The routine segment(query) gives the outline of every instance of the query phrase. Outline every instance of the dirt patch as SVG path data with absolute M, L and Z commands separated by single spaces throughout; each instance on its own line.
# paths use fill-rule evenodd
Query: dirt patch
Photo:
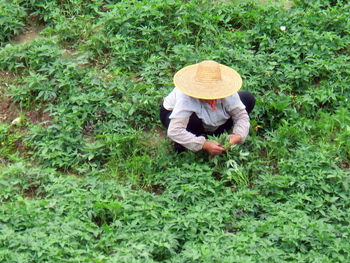
M 24 197 L 31 200 L 36 198 L 37 196 L 38 198 L 38 191 L 40 187 L 40 185 L 34 184 L 24 189 L 23 194 Z
M 19 116 L 20 111 L 17 106 L 9 101 L 10 100 L 5 99 L 5 101 L 0 102 L 0 122 L 3 122 L 10 123 Z M 0 99 L 1 101 L 1 97 Z
M 71 57 L 75 57 L 78 56 L 74 53 L 77 51 L 73 48 L 66 47 L 64 53 L 63 52 L 62 57 L 67 58 Z
M 13 38 L 13 43 L 18 44 L 24 44 L 30 42 L 35 39 L 40 37 L 40 30 L 41 32 L 44 28 L 43 24 L 38 26 L 33 26 L 29 28 L 24 32 L 17 36 Z
M 25 113 L 25 115 L 31 122 L 35 124 L 39 124 L 44 127 L 46 127 L 50 125 L 50 121 L 52 120 L 52 117 L 46 112 L 42 109 L 35 111 L 29 111 Z
M 15 82 L 16 76 L 9 72 L 5 71 L 4 72 L 0 72 L 0 122 L 7 122 L 7 123 L 11 122 L 16 118 L 20 115 L 19 114 L 20 110 L 18 106 L 11 102 L 10 98 L 6 95 L 6 90 L 8 86 Z
M 5 88 L 6 88 L 11 84 L 14 82 L 17 77 L 17 76 L 12 73 L 8 71 L 0 71 L 0 96 L 5 93 Z
M 28 17 L 26 25 L 22 33 L 14 37 L 12 40 L 14 44 L 24 44 L 30 42 L 35 39 L 40 37 L 40 33 L 44 28 L 45 27 L 42 23 L 41 18 L 40 20 L 40 15 L 36 14 Z
M 14 103 L 9 100 L 5 100 L 7 101 L 0 102 L 0 122 L 9 123 L 10 123 L 20 116 L 22 112 L 17 104 Z M 39 124 L 45 127 L 49 125 L 50 125 L 50 121 L 52 120 L 52 117 L 42 109 L 38 110 L 34 110 L 30 111 L 24 113 L 24 115 L 28 120 L 29 121 L 34 124 Z
M 148 186 L 144 188 L 145 191 L 154 193 L 156 195 L 162 195 L 166 189 L 165 188 L 163 185 L 158 184 L 154 184 L 149 186 Z
M 10 97 L 7 94 L 7 90 L 10 85 L 15 83 L 18 76 L 6 71 L 2 71 L 4 72 L 0 72 L 0 122 L 10 123 L 17 118 L 22 114 L 31 122 L 35 124 L 40 124 L 43 126 L 48 126 L 52 118 L 51 118 L 49 114 L 42 109 L 23 112 L 18 104 L 12 102 Z
M 350 159 L 346 160 L 346 159 L 344 160 L 339 163 L 338 164 L 339 167 L 344 170 L 348 171 L 350 168 Z
M 166 132 L 165 128 L 158 127 L 160 128 L 155 128 L 155 130 L 158 136 L 161 140 L 163 140 L 167 138 L 166 133 Z

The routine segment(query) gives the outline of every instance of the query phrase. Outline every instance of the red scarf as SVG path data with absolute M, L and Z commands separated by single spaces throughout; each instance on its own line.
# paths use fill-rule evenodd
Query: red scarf
M 208 100 L 207 102 L 211 107 L 212 111 L 215 111 L 216 110 L 216 106 L 217 100 L 216 99 L 214 100 Z

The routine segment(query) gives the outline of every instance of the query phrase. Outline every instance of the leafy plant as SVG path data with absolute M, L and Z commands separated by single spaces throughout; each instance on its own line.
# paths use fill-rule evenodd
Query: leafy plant
M 13 36 L 17 35 L 21 32 L 23 27 L 25 24 L 25 20 L 27 17 L 26 9 L 20 6 L 17 1 L 1 1 L 0 6 L 0 18 L 1 16 L 0 25 L 0 47 L 3 47 L 7 41 L 9 41 Z
M 295 1 L 287 8 L 279 1 L 261 1 L 157 0 L 143 1 L 19 0 L 1 2 L 0 35 L 0 76 L 5 76 L 0 86 L 10 97 L 10 102 L 0 100 L 0 119 L 11 113 L 12 107 L 20 107 L 26 120 L 20 126 L 0 123 L 0 262 L 349 262 L 349 167 L 350 163 L 349 124 L 349 21 L 350 11 L 348 1 Z M 222 155 L 209 158 L 205 152 L 176 154 L 160 125 L 158 113 L 162 99 L 173 87 L 172 78 L 175 72 L 185 66 L 206 59 L 214 59 L 237 70 L 243 78 L 243 90 L 250 90 L 258 101 L 250 115 L 251 123 L 250 133 L 244 144 L 229 146 L 227 134 L 210 139 L 218 141 L 228 149 Z M 10 43 L 11 38 L 25 28 L 26 20 L 34 18 L 45 27 L 41 37 L 25 44 Z M 50 116 L 43 123 L 30 117 L 41 112 Z

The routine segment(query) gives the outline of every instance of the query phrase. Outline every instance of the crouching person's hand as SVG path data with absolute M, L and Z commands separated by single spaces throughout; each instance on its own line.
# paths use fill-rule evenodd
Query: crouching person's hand
M 225 150 L 223 146 L 216 142 L 210 141 L 206 141 L 203 145 L 203 149 L 207 151 L 208 152 L 210 156 L 217 155 L 218 155 L 222 154 Z
M 242 136 L 237 134 L 231 134 L 229 137 L 231 145 L 232 144 L 240 144 L 242 140 Z

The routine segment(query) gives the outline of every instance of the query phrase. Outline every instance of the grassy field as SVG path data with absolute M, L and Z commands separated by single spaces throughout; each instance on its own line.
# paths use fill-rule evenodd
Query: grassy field
M 270 1 L 149 0 L 143 1 L 62 0 L 0 1 L 0 262 L 101 262 L 240 262 L 315 262 L 350 262 L 350 114 L 350 6 L 347 1 L 307 0 L 278 2 Z M 245 144 L 235 147 L 221 157 L 209 158 L 204 152 L 176 154 L 158 119 L 162 98 L 173 88 L 172 77 L 181 67 L 210 58 L 236 69 L 243 76 L 243 89 L 256 95 L 257 103 L 251 115 L 251 130 Z

